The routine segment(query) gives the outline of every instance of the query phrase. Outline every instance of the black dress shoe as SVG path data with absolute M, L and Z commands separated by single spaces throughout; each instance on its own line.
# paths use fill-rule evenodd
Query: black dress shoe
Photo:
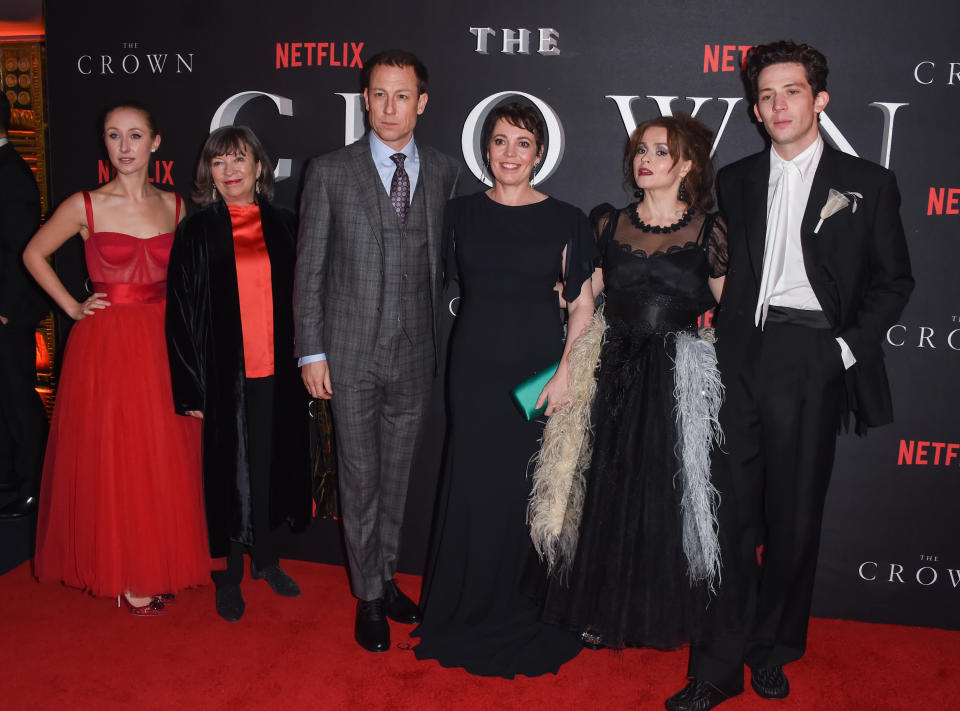
M 361 647 L 371 652 L 384 652 L 390 647 L 390 632 L 388 623 L 384 614 L 384 602 L 382 597 L 369 601 L 358 600 L 355 627 L 355 639 Z
M 422 613 L 416 604 L 399 589 L 395 581 L 391 579 L 385 582 L 384 588 L 383 605 L 386 616 L 393 621 L 405 624 L 415 624 L 422 621 Z
M 276 564 L 268 566 L 261 570 L 256 565 L 251 562 L 251 574 L 254 579 L 265 579 L 276 594 L 287 597 L 297 597 L 301 595 L 301 590 L 295 581 Z
M 684 689 L 672 696 L 665 702 L 665 706 L 668 711 L 707 711 L 732 697 L 732 695 L 725 694 L 708 682 L 696 679 L 692 679 Z
M 36 514 L 38 506 L 38 500 L 36 496 L 29 496 L 13 502 L 0 509 L 0 518 L 19 518 L 29 516 Z
M 245 604 L 238 584 L 225 584 L 216 587 L 216 610 L 220 617 L 230 622 L 236 622 L 243 616 L 245 609 Z
M 789 682 L 783 671 L 782 666 L 775 666 L 752 669 L 751 677 L 751 685 L 757 694 L 763 698 L 770 699 L 782 699 L 787 697 L 789 693 Z

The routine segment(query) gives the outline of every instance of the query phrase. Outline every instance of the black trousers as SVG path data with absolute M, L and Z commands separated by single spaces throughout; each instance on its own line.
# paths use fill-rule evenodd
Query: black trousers
M 726 437 L 723 453 L 714 460 L 717 467 L 729 467 L 724 478 L 734 491 L 722 491 L 721 520 L 735 549 L 728 552 L 725 562 L 738 567 L 728 580 L 740 582 L 739 590 L 722 589 L 718 603 L 739 606 L 740 627 L 691 648 L 690 676 L 708 681 L 730 694 L 743 690 L 743 662 L 754 668 L 784 665 L 804 655 L 818 553 L 823 508 L 831 473 L 844 398 L 844 370 L 839 346 L 829 330 L 768 321 L 763 331 L 756 330 L 749 357 L 732 373 L 724 372 L 728 395 L 720 418 Z M 757 550 L 762 545 L 762 564 Z
M 0 409 L 0 459 L 3 463 L 0 479 L 6 484 L 18 486 L 20 498 L 38 495 L 48 428 L 46 414 L 42 401 L 35 389 L 36 379 L 35 361 L 36 355 L 35 328 L 0 324 L 0 402 L 4 403 Z
M 274 376 L 263 378 L 246 378 L 246 404 L 248 451 L 250 475 L 249 481 L 253 532 L 253 543 L 249 546 L 237 541 L 231 541 L 226 570 L 212 572 L 212 578 L 217 587 L 227 584 L 238 584 L 242 581 L 244 567 L 243 554 L 247 552 L 258 569 L 262 569 L 276 563 L 278 559 L 270 525 L 270 480 L 272 455 Z

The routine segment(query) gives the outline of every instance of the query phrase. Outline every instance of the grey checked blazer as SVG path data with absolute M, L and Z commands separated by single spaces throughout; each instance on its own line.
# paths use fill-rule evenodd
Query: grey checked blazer
M 371 157 L 368 135 L 353 144 L 314 159 L 309 163 L 301 204 L 294 296 L 297 357 L 327 352 L 334 381 L 349 378 L 352 371 L 374 352 L 384 298 L 383 287 L 384 258 L 377 192 L 385 189 Z M 431 295 L 436 321 L 440 299 L 441 277 L 442 220 L 445 203 L 454 193 L 459 167 L 454 159 L 432 148 L 418 144 L 420 170 L 416 191 L 423 190 L 426 201 L 427 233 L 431 280 Z

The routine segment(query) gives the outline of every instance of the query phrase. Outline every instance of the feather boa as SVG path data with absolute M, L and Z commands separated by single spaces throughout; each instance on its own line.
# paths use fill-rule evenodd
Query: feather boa
M 683 545 L 688 564 L 688 575 L 692 583 L 704 581 L 712 593 L 720 577 L 721 563 L 716 512 L 720 497 L 711 479 L 710 454 L 713 442 L 722 445 L 723 437 L 718 418 L 724 392 L 713 344 L 687 332 L 677 332 L 675 336 L 674 382 L 675 412 L 678 433 L 677 452 L 681 467 L 677 475 L 682 487 L 681 507 L 683 527 Z
M 545 561 L 549 570 L 568 571 L 576 550 L 585 491 L 584 473 L 589 466 L 592 454 L 592 436 L 591 409 L 597 385 L 595 373 L 607 323 L 600 308 L 588 326 L 571 347 L 568 357 L 568 394 L 570 402 L 550 417 L 545 428 L 540 450 L 531 461 L 534 465 L 532 490 L 528 506 L 527 519 L 533 544 L 540 558 Z

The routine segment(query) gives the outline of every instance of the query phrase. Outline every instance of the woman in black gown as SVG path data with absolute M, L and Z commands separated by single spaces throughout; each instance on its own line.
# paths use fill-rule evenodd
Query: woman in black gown
M 461 667 L 474 674 L 509 677 L 554 672 L 582 648 L 577 636 L 540 621 L 538 605 L 520 590 L 520 579 L 531 548 L 525 517 L 530 487 L 526 466 L 537 448 L 543 425 L 525 421 L 510 398 L 511 388 L 560 359 L 558 372 L 544 387 L 540 400 L 548 399 L 547 416 L 566 401 L 567 362 L 555 285 L 562 273 L 565 297 L 569 304 L 569 344 L 592 318 L 593 300 L 590 277 L 593 269 L 594 245 L 588 222 L 580 210 L 536 191 L 531 184 L 533 172 L 544 151 L 545 125 L 535 108 L 511 103 L 492 110 L 481 132 L 494 185 L 490 190 L 450 201 L 447 213 L 447 228 L 453 252 L 447 272 L 458 269 L 462 297 L 449 352 L 448 387 L 450 419 L 445 476 L 442 484 L 422 598 L 423 622 L 412 634 L 423 639 L 415 649 L 418 659 L 435 658 L 444 666 Z
M 690 641 L 693 634 L 710 634 L 698 623 L 720 581 L 720 543 L 717 539 L 716 512 L 718 501 L 709 465 L 711 444 L 720 436 L 714 420 L 723 394 L 709 333 L 698 333 L 698 316 L 719 301 L 727 265 L 725 232 L 722 222 L 707 210 L 712 206 L 710 151 L 713 136 L 705 126 L 687 115 L 649 120 L 632 132 L 624 166 L 640 200 L 620 210 L 604 204 L 593 211 L 601 267 L 593 286 L 605 292 L 606 337 L 600 353 L 593 413 L 593 452 L 585 478 L 586 493 L 575 551 L 553 551 L 559 559 L 546 594 L 544 618 L 585 634 L 585 641 L 612 646 L 675 648 Z

